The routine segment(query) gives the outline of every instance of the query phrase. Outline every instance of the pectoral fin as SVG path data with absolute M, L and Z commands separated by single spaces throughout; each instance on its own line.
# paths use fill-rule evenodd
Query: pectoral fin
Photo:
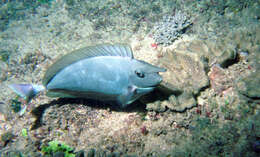
M 125 108 L 126 107 L 133 102 L 139 98 L 143 95 L 144 95 L 150 92 L 154 89 L 154 87 L 144 88 L 139 88 L 135 86 L 129 86 L 124 94 L 120 95 L 117 100 L 121 107 L 121 108 Z
M 129 86 L 125 91 L 123 94 L 118 97 L 117 101 L 120 105 L 121 108 L 125 108 L 126 107 L 136 99 L 133 99 L 134 95 L 135 95 L 136 91 L 137 88 L 134 86 Z

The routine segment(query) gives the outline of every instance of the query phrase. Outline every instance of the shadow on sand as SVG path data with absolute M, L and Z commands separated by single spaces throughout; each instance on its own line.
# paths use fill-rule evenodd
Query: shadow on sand
M 133 102 L 130 106 L 129 104 L 126 108 L 120 108 L 118 104 L 114 102 L 111 102 L 107 103 L 99 101 L 87 99 L 79 98 L 59 98 L 55 100 L 53 100 L 49 103 L 43 104 L 37 107 L 32 110 L 32 114 L 36 117 L 36 120 L 31 129 L 33 130 L 38 128 L 42 126 L 42 124 L 41 120 L 46 109 L 52 106 L 58 105 L 59 107 L 67 104 L 76 105 L 80 104 L 83 105 L 97 109 L 105 109 L 109 108 L 111 111 L 124 112 L 130 113 L 133 112 L 145 113 L 147 112 L 146 108 L 146 104 L 154 102 L 160 100 L 160 101 L 167 100 L 171 94 L 177 94 L 175 93 L 168 92 L 163 89 L 163 91 L 161 88 L 157 88 L 152 92 L 144 96 L 137 101 Z

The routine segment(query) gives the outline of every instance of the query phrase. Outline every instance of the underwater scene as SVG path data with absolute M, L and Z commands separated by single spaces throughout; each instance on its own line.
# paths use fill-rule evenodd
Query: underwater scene
M 260 0 L 0 0 L 0 157 L 255 157 L 260 156 Z

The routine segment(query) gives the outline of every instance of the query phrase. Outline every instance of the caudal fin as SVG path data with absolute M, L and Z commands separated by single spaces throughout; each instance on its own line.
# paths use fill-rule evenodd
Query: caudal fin
M 33 98 L 40 92 L 45 90 L 45 87 L 41 85 L 25 84 L 13 84 L 9 85 L 9 87 L 10 88 L 17 94 L 28 102 Z

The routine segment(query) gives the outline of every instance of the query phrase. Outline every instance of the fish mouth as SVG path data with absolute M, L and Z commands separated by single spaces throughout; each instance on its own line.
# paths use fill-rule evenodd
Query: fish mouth
M 138 87 L 136 91 L 138 95 L 139 94 L 143 94 L 148 93 L 154 90 L 155 87 L 150 87 L 140 88 Z

